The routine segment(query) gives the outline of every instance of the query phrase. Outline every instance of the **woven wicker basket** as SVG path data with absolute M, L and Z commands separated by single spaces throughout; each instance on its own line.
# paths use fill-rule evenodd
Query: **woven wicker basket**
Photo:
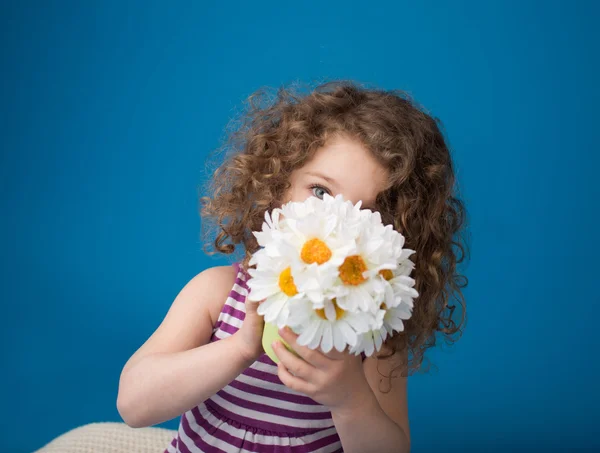
M 176 431 L 160 428 L 151 427 L 134 429 L 123 423 L 92 423 L 74 429 L 56 438 L 34 453 L 163 453 L 175 435 Z

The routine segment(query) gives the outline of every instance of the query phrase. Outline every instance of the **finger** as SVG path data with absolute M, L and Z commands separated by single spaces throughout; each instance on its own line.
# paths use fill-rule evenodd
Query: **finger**
M 279 340 L 273 343 L 273 349 L 280 361 L 291 374 L 306 381 L 310 380 L 315 369 L 311 364 L 298 357 L 288 350 Z
M 291 374 L 281 361 L 278 365 L 278 376 L 282 383 L 287 387 L 291 389 L 299 392 L 311 397 L 313 390 L 314 390 L 311 384 Z
M 253 301 L 246 299 L 245 307 L 246 309 L 246 313 L 254 314 L 257 313 L 258 306 L 263 302 L 264 302 L 264 299 L 259 301 Z
M 307 362 L 316 367 L 321 369 L 326 367 L 328 359 L 320 350 L 313 350 L 305 346 L 299 345 L 297 342 L 298 335 L 296 334 L 290 329 L 287 327 L 279 330 L 280 335 L 290 346 L 295 352 Z

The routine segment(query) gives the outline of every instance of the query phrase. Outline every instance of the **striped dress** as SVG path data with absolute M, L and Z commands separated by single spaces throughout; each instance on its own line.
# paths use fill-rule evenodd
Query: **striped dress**
M 281 453 L 335 453 L 343 451 L 329 410 L 312 399 L 285 386 L 278 377 L 276 364 L 264 354 L 233 381 L 207 400 L 182 415 L 177 434 L 164 453 L 236 453 L 240 452 Z M 237 272 L 236 281 L 222 309 L 213 331 L 211 342 L 218 341 L 231 335 L 239 329 L 245 316 L 245 299 L 248 293 L 246 282 L 248 274 L 236 264 Z

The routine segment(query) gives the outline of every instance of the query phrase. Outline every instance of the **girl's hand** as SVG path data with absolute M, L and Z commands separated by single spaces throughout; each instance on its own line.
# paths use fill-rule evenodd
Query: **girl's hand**
M 359 408 L 371 391 L 363 371 L 361 357 L 353 355 L 347 352 L 340 353 L 335 349 L 326 354 L 319 350 L 313 350 L 297 344 L 296 339 L 299 337 L 288 328 L 279 330 L 280 335 L 298 354 L 300 358 L 288 351 L 282 343 L 278 341 L 274 343 L 274 350 L 280 361 L 278 365 L 278 375 L 280 379 L 287 387 L 305 394 L 317 402 L 326 406 L 331 410 L 345 411 Z
M 233 336 L 238 343 L 238 347 L 245 361 L 250 364 L 257 360 L 260 355 L 264 353 L 262 345 L 262 337 L 264 326 L 264 321 L 262 316 L 258 315 L 257 308 L 262 301 L 258 302 L 253 302 L 246 298 L 245 305 L 246 313 L 245 318 L 241 327 Z

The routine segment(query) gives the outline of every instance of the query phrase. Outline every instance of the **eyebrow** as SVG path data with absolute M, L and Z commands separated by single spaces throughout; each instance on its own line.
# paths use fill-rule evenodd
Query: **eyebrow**
M 336 180 L 325 175 L 321 173 L 317 172 L 308 172 L 305 174 L 312 176 L 318 177 L 339 188 L 339 185 Z

